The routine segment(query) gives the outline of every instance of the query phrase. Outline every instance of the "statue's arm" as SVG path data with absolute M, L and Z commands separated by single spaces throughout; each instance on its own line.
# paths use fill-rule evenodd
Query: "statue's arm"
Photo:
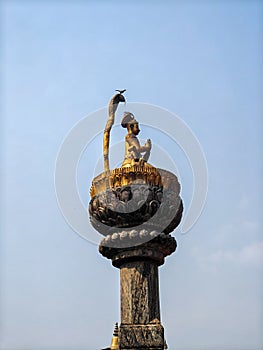
M 151 141 L 152 140 L 148 139 L 145 144 L 144 146 L 140 146 L 140 152 L 148 152 L 150 151 L 152 146 Z

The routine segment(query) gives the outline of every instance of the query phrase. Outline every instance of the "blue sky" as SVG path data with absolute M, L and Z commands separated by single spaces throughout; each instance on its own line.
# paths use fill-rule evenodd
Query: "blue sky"
M 262 34 L 262 1 L 47 1 L 10 1 L 1 1 L 1 100 L 2 104 L 1 133 L 2 157 L 1 184 L 2 188 L 1 261 L 1 327 L 0 350 L 65 350 L 99 349 L 109 345 L 115 320 L 119 321 L 119 272 L 97 252 L 97 248 L 74 233 L 65 222 L 57 206 L 53 179 L 56 156 L 61 143 L 69 129 L 86 115 L 106 105 L 116 88 L 126 88 L 128 101 L 155 104 L 174 112 L 186 122 L 200 141 L 207 160 L 209 175 L 209 187 L 206 205 L 201 217 L 186 236 L 175 230 L 179 250 L 160 269 L 160 282 L 162 317 L 169 349 L 192 350 L 261 350 L 263 345 L 262 329 L 263 321 L 263 288 L 262 187 Z M 187 209 L 191 198 L 192 182 L 189 165 L 183 160 L 179 150 L 175 149 L 173 155 L 181 177 L 183 198 Z M 84 201 L 90 185 L 90 175 L 85 173 L 85 160 L 90 157 L 88 148 L 80 164 L 79 189 Z M 148 128 L 141 136 L 150 137 Z M 116 131 L 116 140 L 124 137 Z

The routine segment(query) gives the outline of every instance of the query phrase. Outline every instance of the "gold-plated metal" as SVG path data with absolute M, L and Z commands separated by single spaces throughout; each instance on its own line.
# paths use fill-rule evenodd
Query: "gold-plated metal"
M 118 340 L 118 336 L 119 330 L 118 324 L 116 321 L 114 331 L 111 343 L 110 349 L 113 350 L 118 350 L 119 348 Z
M 125 112 L 121 123 L 122 127 L 127 128 L 127 134 L 125 138 L 125 156 L 121 168 L 114 169 L 110 171 L 109 166 L 109 154 L 110 132 L 115 120 L 115 113 L 120 102 L 126 102 L 123 94 L 126 90 L 115 90 L 120 92 L 115 94 L 110 101 L 108 111 L 109 116 L 104 131 L 103 145 L 104 163 L 104 172 L 93 179 L 92 186 L 90 191 L 91 198 L 100 193 L 105 191 L 110 188 L 114 188 L 141 183 L 148 184 L 154 186 L 162 186 L 161 179 L 158 169 L 147 163 L 150 155 L 151 147 L 151 141 L 149 138 L 142 147 L 137 137 L 140 131 L 139 124 L 131 112 Z
M 127 128 L 127 134 L 125 138 L 125 158 L 122 167 L 129 166 L 139 163 L 143 164 L 143 163 L 148 161 L 150 155 L 151 147 L 151 141 L 149 138 L 146 142 L 144 146 L 141 146 L 139 141 L 137 137 L 140 131 L 138 122 L 135 118 L 133 114 L 129 112 L 125 112 L 121 123 L 122 127 Z
M 135 118 L 133 114 L 129 112 L 125 112 L 121 123 L 122 127 L 127 128 L 127 134 L 125 138 L 125 157 L 123 162 L 122 167 L 127 167 L 135 165 L 141 165 L 145 162 L 147 162 L 149 158 L 152 145 L 150 138 L 146 141 L 145 145 L 141 146 L 139 141 L 137 137 L 140 131 L 138 122 Z M 118 106 L 120 102 L 126 102 L 124 97 L 122 94 L 127 90 L 115 90 L 120 92 L 114 95 L 110 101 L 108 111 L 109 116 L 104 130 L 103 146 L 104 162 L 104 172 L 109 174 L 109 154 L 110 132 L 115 120 L 115 114 Z
M 121 123 L 122 127 L 127 129 L 127 133 L 125 139 L 125 156 L 121 167 L 109 170 L 109 152 L 110 132 L 113 125 L 118 104 L 126 101 L 122 95 L 124 91 L 120 89 L 119 93 L 114 95 L 110 101 L 109 106 L 109 117 L 105 126 L 103 146 L 104 151 L 104 172 L 100 174 L 93 179 L 90 193 L 91 200 L 89 206 L 90 221 L 93 227 L 100 233 L 105 236 L 113 232 L 114 228 L 125 228 L 138 226 L 149 221 L 149 218 L 153 218 L 158 210 L 160 209 L 159 213 L 163 218 L 167 218 L 167 225 L 163 227 L 159 220 L 155 222 L 151 221 L 151 229 L 160 230 L 168 234 L 174 230 L 178 225 L 181 219 L 183 208 L 182 202 L 179 196 L 180 190 L 180 185 L 176 176 L 167 170 L 159 169 L 148 163 L 152 145 L 149 138 L 144 145 L 141 145 L 137 137 L 140 131 L 138 122 L 131 112 L 124 112 Z
M 99 175 L 93 179 L 92 184 L 90 191 L 90 196 L 92 198 L 100 193 L 105 192 L 107 188 L 115 189 L 118 187 L 128 186 L 138 184 L 146 184 L 150 186 L 157 186 L 162 187 L 166 189 L 172 190 L 179 194 L 180 190 L 180 184 L 179 184 L 176 176 L 169 171 L 153 167 L 153 166 L 147 163 L 144 163 L 143 166 L 138 165 L 134 165 L 129 167 L 124 167 L 118 168 L 111 170 L 108 174 L 104 172 Z
M 108 187 L 114 189 L 118 187 L 126 186 L 134 184 L 138 184 L 142 183 L 151 185 L 152 186 L 162 186 L 161 177 L 158 169 L 154 167 L 147 163 L 143 163 L 143 165 L 135 165 L 128 167 L 115 168 L 107 173 L 105 171 L 93 179 L 92 186 L 90 190 L 90 194 L 91 198 L 100 193 L 105 191 Z
M 126 90 L 120 90 L 120 92 L 119 93 L 114 95 L 110 101 L 108 111 L 109 116 L 104 130 L 103 146 L 104 162 L 104 170 L 106 173 L 109 172 L 109 152 L 110 132 L 112 127 L 114 123 L 115 117 L 115 113 L 120 102 L 125 102 L 125 97 L 121 94 Z

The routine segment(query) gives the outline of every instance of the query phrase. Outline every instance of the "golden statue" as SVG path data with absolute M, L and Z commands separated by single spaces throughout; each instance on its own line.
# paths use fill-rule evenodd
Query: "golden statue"
M 127 134 L 125 138 L 125 158 L 122 167 L 126 166 L 131 166 L 135 165 L 139 163 L 141 166 L 146 162 L 147 162 L 149 158 L 152 145 L 150 139 L 147 140 L 144 146 L 141 146 L 139 141 L 137 137 L 140 131 L 138 122 L 135 118 L 133 114 L 129 112 L 125 112 L 122 120 L 121 124 L 123 128 L 127 128 Z M 141 154 L 144 153 L 144 155 Z
M 115 117 L 115 113 L 120 102 L 125 102 L 125 97 L 121 94 L 126 91 L 124 90 L 120 90 L 119 93 L 114 95 L 110 102 L 108 112 L 109 110 L 109 117 L 106 124 L 104 131 L 103 149 L 104 157 L 104 171 L 108 173 L 109 171 L 109 152 L 110 132 L 112 127 L 114 123 Z
M 126 167 L 135 165 L 139 165 L 143 166 L 144 163 L 148 161 L 150 155 L 151 147 L 151 141 L 152 140 L 148 139 L 144 146 L 141 146 L 139 141 L 137 137 L 140 131 L 138 122 L 135 118 L 133 114 L 129 112 L 125 112 L 122 120 L 121 124 L 123 128 L 127 128 L 127 134 L 125 138 L 125 158 L 122 167 Z M 104 171 L 109 174 L 109 152 L 110 132 L 115 120 L 115 113 L 120 102 L 126 102 L 124 97 L 122 94 L 127 90 L 116 90 L 120 92 L 114 95 L 111 100 L 109 104 L 109 115 L 104 131 Z
M 109 169 L 109 154 L 110 132 L 115 120 L 115 114 L 120 102 L 126 102 L 123 94 L 125 90 L 116 90 L 119 92 L 114 95 L 110 101 L 108 110 L 109 114 L 107 122 L 104 131 L 103 145 L 104 163 L 104 172 L 94 178 L 92 184 L 90 191 L 91 199 L 89 207 L 89 211 L 92 225 L 100 232 L 104 235 L 108 235 L 110 228 L 125 228 L 137 226 L 147 222 L 151 218 L 155 215 L 157 211 L 165 217 L 169 214 L 167 221 L 167 226 L 161 227 L 163 225 L 157 217 L 155 223 L 151 222 L 151 225 L 161 232 L 169 233 L 179 224 L 182 213 L 182 202 L 179 196 L 180 186 L 175 175 L 166 170 L 159 169 L 148 163 L 152 145 L 150 138 L 141 146 L 137 136 L 140 133 L 139 124 L 134 115 L 130 112 L 124 112 L 121 123 L 122 127 L 127 129 L 127 133 L 125 139 L 125 155 L 121 168 Z

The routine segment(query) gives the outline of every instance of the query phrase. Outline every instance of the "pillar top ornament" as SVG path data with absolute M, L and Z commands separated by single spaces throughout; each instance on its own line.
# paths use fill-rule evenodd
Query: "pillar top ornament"
M 130 111 L 123 114 L 120 125 L 128 131 L 125 137 L 125 154 L 121 167 L 110 169 L 109 158 L 110 132 L 115 120 L 115 116 L 119 103 L 126 102 L 123 94 L 126 90 L 119 90 L 110 101 L 108 110 L 109 114 L 104 131 L 103 143 L 104 171 L 93 179 L 90 193 L 91 199 L 89 205 L 90 222 L 95 229 L 104 236 L 100 243 L 99 252 L 105 257 L 112 261 L 113 266 L 120 269 L 120 288 L 121 320 L 120 327 L 116 326 L 110 349 L 123 350 L 139 350 L 143 349 L 158 350 L 163 350 L 167 348 L 160 313 L 158 267 L 165 263 L 165 258 L 176 250 L 176 239 L 169 234 L 179 225 L 182 216 L 183 206 L 180 194 L 180 185 L 176 176 L 169 171 L 152 166 L 149 162 L 152 146 L 150 138 L 142 146 L 137 136 L 140 132 L 139 123 L 134 114 Z
M 142 230 L 146 230 L 150 232 L 154 230 L 168 234 L 174 230 L 180 222 L 183 210 L 183 205 L 180 196 L 180 185 L 176 176 L 172 173 L 166 170 L 157 168 L 148 162 L 151 153 L 152 143 L 149 138 L 142 146 L 138 137 L 140 130 L 139 123 L 135 116 L 132 112 L 124 112 L 121 121 L 121 126 L 128 130 L 125 139 L 125 155 L 121 167 L 111 170 L 109 165 L 110 133 L 115 120 L 115 116 L 119 103 L 126 103 L 123 93 L 127 90 L 116 90 L 119 92 L 110 99 L 108 110 L 108 117 L 104 131 L 103 144 L 104 171 L 93 179 L 90 191 L 91 200 L 89 206 L 90 221 L 95 229 L 105 236 L 113 235 L 123 229 L 128 230 L 133 227 Z

